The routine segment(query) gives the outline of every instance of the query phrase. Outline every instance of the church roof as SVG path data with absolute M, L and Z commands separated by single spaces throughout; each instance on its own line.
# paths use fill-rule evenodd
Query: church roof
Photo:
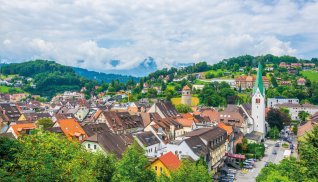
M 253 89 L 253 94 L 257 91 L 257 87 L 259 89 L 261 94 L 264 96 L 265 92 L 265 89 L 263 84 L 262 75 L 262 68 L 260 62 L 258 65 L 258 70 L 256 80 L 256 82 Z

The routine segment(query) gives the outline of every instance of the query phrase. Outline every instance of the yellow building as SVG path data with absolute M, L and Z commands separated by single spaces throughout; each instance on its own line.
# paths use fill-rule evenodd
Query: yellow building
M 155 160 L 150 164 L 150 168 L 154 170 L 157 176 L 161 175 L 162 173 L 166 175 L 166 176 L 170 176 L 170 171 L 177 169 L 178 169 L 181 163 L 181 162 L 176 155 L 175 155 L 171 152 L 169 152 L 161 156 Z

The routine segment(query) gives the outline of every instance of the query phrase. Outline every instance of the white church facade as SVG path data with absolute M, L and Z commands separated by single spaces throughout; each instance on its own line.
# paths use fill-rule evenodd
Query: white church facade
M 267 130 L 265 118 L 266 114 L 265 111 L 266 105 L 266 101 L 265 88 L 263 84 L 262 77 L 262 68 L 260 63 L 258 67 L 257 77 L 253 88 L 252 97 L 252 101 L 250 107 L 250 112 L 248 112 L 246 108 L 244 106 L 240 105 L 240 106 L 245 113 L 248 117 L 247 119 L 248 119 L 246 126 L 249 126 L 246 131 L 245 136 L 249 141 L 258 142 L 260 142 L 265 138 Z

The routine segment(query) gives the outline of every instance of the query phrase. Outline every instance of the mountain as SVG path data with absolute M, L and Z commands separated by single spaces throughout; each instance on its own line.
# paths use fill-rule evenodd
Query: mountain
M 108 71 L 107 73 L 119 74 L 124 75 L 131 75 L 137 77 L 141 77 L 146 76 L 151 73 L 156 71 L 158 69 L 157 65 L 155 61 L 152 57 L 147 57 L 149 58 L 144 59 L 138 66 L 131 69 L 115 70 Z M 113 60 L 112 63 L 112 65 L 116 67 L 119 63 L 121 61 L 117 60 Z
M 102 81 L 109 83 L 113 80 L 119 80 L 119 82 L 126 82 L 130 79 L 132 79 L 138 82 L 139 80 L 139 78 L 131 76 L 122 75 L 118 74 L 114 74 L 110 73 L 108 74 L 100 72 L 91 71 L 81 68 L 73 67 L 74 72 L 80 76 L 84 77 L 91 80 L 95 80 L 99 82 L 103 82 Z

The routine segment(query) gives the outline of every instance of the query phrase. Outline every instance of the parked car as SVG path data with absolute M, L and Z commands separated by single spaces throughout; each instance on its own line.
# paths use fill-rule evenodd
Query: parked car
M 266 168 L 269 164 L 269 162 L 265 162 L 265 166 Z
M 280 147 L 280 144 L 277 142 L 275 145 L 275 147 Z
M 252 169 L 254 167 L 250 165 L 244 165 L 243 168 L 248 169 Z
M 277 151 L 275 150 L 273 150 L 272 154 L 276 155 L 277 153 Z

